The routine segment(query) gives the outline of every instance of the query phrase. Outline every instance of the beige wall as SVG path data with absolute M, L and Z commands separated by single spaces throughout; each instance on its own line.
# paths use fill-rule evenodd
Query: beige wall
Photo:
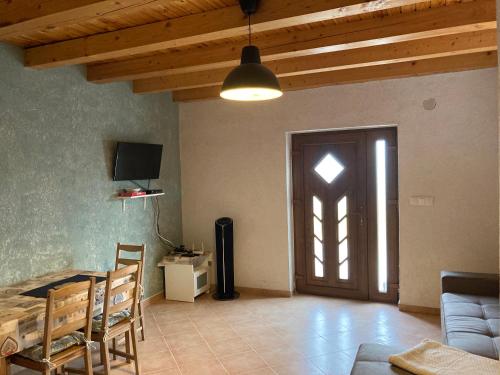
M 275 102 L 246 104 L 225 102 L 217 100 L 180 105 L 183 208 L 183 235 L 186 243 L 203 240 L 208 245 L 214 244 L 213 223 L 217 217 L 228 216 L 235 218 L 235 249 L 236 284 L 240 286 L 284 290 L 289 289 L 292 274 L 290 270 L 292 245 L 289 240 L 287 206 L 287 132 L 317 129 L 335 129 L 394 124 L 398 126 L 400 195 L 400 253 L 401 303 L 435 307 L 439 300 L 439 271 L 445 269 L 490 272 L 498 269 L 498 142 L 497 131 L 496 69 L 340 86 L 289 93 Z M 435 207 L 414 207 L 409 205 L 409 198 L 414 195 L 430 195 L 435 197 Z M 437 99 L 437 106 L 432 112 L 422 109 L 422 102 L 430 98 Z
M 499 133 L 500 135 L 500 80 L 500 69 L 499 70 L 498 68 L 497 77 L 497 99 L 498 103 L 497 110 L 498 119 Z M 497 24 L 498 24 L 498 20 L 500 20 L 500 0 L 497 0 L 496 3 Z M 497 30 L 497 43 L 500 47 L 500 30 L 498 27 Z M 499 270 L 498 270 L 500 273 L 500 245 L 499 248 Z M 500 165 L 500 148 L 498 153 L 499 159 L 499 167 Z M 500 55 L 499 57 L 499 68 L 500 68 Z M 499 211 L 499 217 L 500 215 L 500 209 Z M 499 172 L 499 177 L 500 175 L 500 170 Z M 499 245 L 500 243 L 500 238 L 499 240 Z M 499 293 L 499 297 L 500 299 L 500 295 Z M 499 145 L 500 147 L 500 142 Z

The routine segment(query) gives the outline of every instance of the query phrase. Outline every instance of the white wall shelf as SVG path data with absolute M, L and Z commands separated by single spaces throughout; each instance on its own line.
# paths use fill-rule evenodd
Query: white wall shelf
M 122 202 L 122 211 L 125 212 L 126 208 L 126 202 L 130 200 L 144 199 L 144 209 L 146 209 L 147 205 L 147 199 L 149 198 L 161 196 L 165 195 L 165 193 L 158 193 L 156 194 L 149 194 L 137 196 L 128 197 L 122 196 L 116 196 L 115 199 L 123 201 Z

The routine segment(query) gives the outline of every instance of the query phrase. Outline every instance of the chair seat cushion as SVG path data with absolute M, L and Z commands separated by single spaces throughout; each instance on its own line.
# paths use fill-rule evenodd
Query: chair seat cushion
M 126 319 L 130 318 L 131 315 L 129 310 L 124 310 L 110 315 L 108 319 L 108 326 L 111 327 Z M 102 314 L 98 316 L 93 318 L 92 325 L 92 331 L 95 332 L 101 332 L 102 328 L 103 315 Z
M 83 345 L 85 342 L 83 333 L 79 332 L 75 332 L 52 341 L 51 346 L 50 356 L 57 354 L 73 346 L 78 345 Z M 21 356 L 32 360 L 40 363 L 43 359 L 43 347 L 41 343 L 17 353 Z

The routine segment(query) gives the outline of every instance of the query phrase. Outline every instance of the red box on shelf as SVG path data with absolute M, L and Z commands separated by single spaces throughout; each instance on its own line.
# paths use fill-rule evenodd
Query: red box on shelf
M 145 196 L 146 194 L 146 192 L 145 191 L 133 192 L 129 192 L 123 191 L 125 192 L 120 192 L 119 195 L 121 197 L 132 197 Z

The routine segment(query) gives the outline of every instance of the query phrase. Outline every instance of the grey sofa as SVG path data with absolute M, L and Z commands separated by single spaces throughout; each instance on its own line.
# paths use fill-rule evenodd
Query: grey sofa
M 500 282 L 499 275 L 442 271 L 441 276 L 442 289 L 441 302 L 441 319 L 443 338 L 443 343 L 479 355 L 499 360 L 500 344 L 500 317 L 499 288 Z M 391 365 L 387 360 L 390 355 L 403 351 L 405 349 L 377 344 L 362 344 L 358 351 L 351 375 L 412 375 L 407 372 Z
M 362 344 L 359 348 L 351 373 L 351 375 L 413 375 L 408 372 L 391 365 L 388 361 L 390 355 L 402 352 L 404 348 L 395 347 L 379 344 Z
M 499 292 L 499 275 L 493 274 L 484 274 L 457 272 L 448 272 L 444 271 L 441 275 L 442 284 L 441 313 L 443 343 L 462 349 L 471 353 L 499 360 L 500 350 L 500 315 Z

